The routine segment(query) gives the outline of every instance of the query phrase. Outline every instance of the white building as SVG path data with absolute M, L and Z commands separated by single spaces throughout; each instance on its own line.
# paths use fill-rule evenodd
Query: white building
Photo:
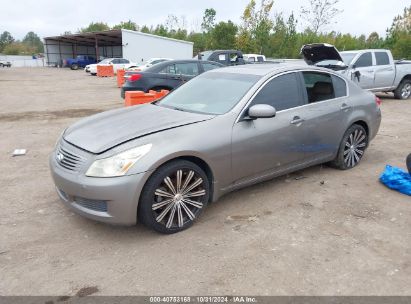
M 122 30 L 115 30 L 65 35 L 44 38 L 44 50 L 47 64 L 52 65 L 62 64 L 63 60 L 67 58 L 74 58 L 79 55 L 87 55 L 98 59 L 115 57 L 118 58 L 125 58 L 137 63 L 144 62 L 151 58 L 161 57 L 161 58 L 184 59 L 191 59 L 193 56 L 193 43 L 134 31 L 121 29 Z

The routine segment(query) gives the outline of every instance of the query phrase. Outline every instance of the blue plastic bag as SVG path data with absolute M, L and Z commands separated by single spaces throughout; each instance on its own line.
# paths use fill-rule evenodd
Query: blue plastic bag
M 399 168 L 394 167 L 387 165 L 385 170 L 381 176 L 380 179 L 381 182 L 391 189 L 396 190 L 404 194 L 411 196 L 411 175 L 408 173 Z

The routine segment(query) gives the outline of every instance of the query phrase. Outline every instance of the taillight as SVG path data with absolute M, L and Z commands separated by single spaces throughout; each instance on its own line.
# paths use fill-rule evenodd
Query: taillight
M 375 96 L 375 100 L 377 107 L 380 107 L 382 103 L 382 101 L 379 97 Z
M 130 76 L 127 80 L 131 82 L 134 82 L 139 80 L 140 78 L 141 80 L 142 75 L 140 74 L 134 74 Z

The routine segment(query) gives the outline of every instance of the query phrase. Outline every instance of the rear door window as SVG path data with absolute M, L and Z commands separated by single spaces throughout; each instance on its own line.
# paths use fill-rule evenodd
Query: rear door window
M 334 87 L 333 80 L 330 74 L 326 73 L 316 72 L 303 72 L 304 83 L 307 94 L 308 99 L 308 103 L 313 103 L 326 100 L 332 99 L 336 97 Z
M 377 65 L 388 65 L 390 64 L 389 57 L 387 53 L 388 52 L 375 52 L 376 62 Z
M 196 63 L 176 63 L 175 66 L 175 73 L 179 75 L 181 74 L 182 75 L 195 76 L 199 74 L 198 64 Z
M 269 81 L 258 93 L 252 101 L 252 105 L 259 104 L 267 104 L 272 106 L 278 111 L 284 110 L 292 108 L 303 105 L 303 99 L 299 87 L 297 75 L 296 73 L 289 73 L 284 75 L 279 76 Z
M 169 65 L 168 65 L 159 72 L 161 74 L 176 74 L 176 69 L 175 64 L 171 64 Z
M 372 56 L 371 52 L 367 52 L 367 53 L 362 54 L 357 60 L 355 64 L 357 68 L 363 67 L 367 67 L 372 66 Z
M 331 75 L 334 88 L 335 96 L 336 98 L 343 97 L 347 96 L 347 86 L 345 81 L 341 78 L 337 76 L 333 75 Z

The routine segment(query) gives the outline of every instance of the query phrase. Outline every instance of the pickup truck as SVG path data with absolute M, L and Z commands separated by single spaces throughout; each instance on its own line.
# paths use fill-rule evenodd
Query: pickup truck
M 307 64 L 330 68 L 339 72 L 357 83 L 364 89 L 374 92 L 393 92 L 396 99 L 407 99 L 411 97 L 411 61 L 400 60 L 394 61 L 390 51 L 383 49 L 370 49 L 339 52 L 333 45 L 325 44 L 311 44 L 303 46 L 301 53 Z
M 3 60 L 0 60 L 0 67 L 8 67 L 10 68 L 11 66 L 11 62 Z
M 237 50 L 215 50 L 213 51 L 205 51 L 198 54 L 197 57 L 199 60 L 212 61 L 220 63 L 226 66 L 240 65 L 244 65 L 245 63 L 242 52 Z
M 73 70 L 77 70 L 81 67 L 83 68 L 88 65 L 92 64 L 97 63 L 96 59 L 93 57 L 84 55 L 80 55 L 75 58 L 71 58 L 65 59 L 63 65 L 67 67 L 69 67 Z

